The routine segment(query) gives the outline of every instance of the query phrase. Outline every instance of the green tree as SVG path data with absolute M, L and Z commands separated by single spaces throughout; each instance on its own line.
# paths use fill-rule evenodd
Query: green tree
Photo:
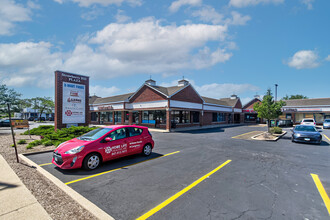
M 308 97 L 300 94 L 295 94 L 297 95 L 291 95 L 290 98 L 287 94 L 284 98 L 283 96 L 283 100 L 287 100 L 300 99 L 308 99 Z
M 5 84 L 1 85 L 0 86 L 0 113 L 1 115 L 4 114 L 9 117 L 7 104 L 9 103 L 11 108 L 11 112 L 20 112 L 19 106 L 21 94 L 17 92 L 13 89 L 9 89 Z
M 39 119 L 41 122 L 41 116 L 44 112 L 47 113 L 52 113 L 52 112 L 54 108 L 55 107 L 54 102 L 50 97 L 38 97 L 30 99 L 30 102 L 33 109 L 36 109 L 39 114 Z
M 270 120 L 272 119 L 276 119 L 282 114 L 281 109 L 285 104 L 285 102 L 281 100 L 276 102 L 275 101 L 270 89 L 268 89 L 266 94 L 263 98 L 263 100 L 259 103 L 254 104 L 253 109 L 254 107 L 254 111 L 258 112 L 258 117 L 261 118 L 267 119 L 268 125 L 268 133 L 270 130 Z

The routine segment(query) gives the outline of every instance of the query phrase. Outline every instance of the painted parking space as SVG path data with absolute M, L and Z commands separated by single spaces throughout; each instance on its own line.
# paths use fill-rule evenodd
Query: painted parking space
M 329 214 L 330 217 L 330 200 L 328 195 L 325 190 L 323 185 L 318 175 L 316 174 L 311 174 L 311 175 L 318 190 L 320 194 L 320 195 L 322 198 L 326 208 Z
M 268 218 L 273 219 L 324 219 L 329 216 L 324 206 L 312 201 L 321 201 L 320 195 L 317 191 L 310 175 L 312 169 L 321 176 L 326 176 L 329 169 L 329 145 L 326 141 L 320 145 L 302 144 L 291 143 L 289 133 L 277 142 L 262 142 L 242 139 L 238 141 L 232 138 L 238 135 L 255 132 L 256 128 L 246 126 L 221 129 L 211 129 L 207 132 L 203 131 L 167 133 L 153 133 L 153 137 L 156 143 L 154 154 L 149 158 L 134 156 L 106 163 L 96 171 L 89 172 L 80 169 L 76 170 L 60 170 L 51 164 L 47 165 L 51 157 L 51 152 L 43 154 L 41 159 L 35 155 L 31 155 L 31 159 L 41 165 L 46 170 L 66 183 L 87 177 L 91 177 L 67 185 L 116 219 L 135 219 L 144 215 L 169 199 L 165 206 L 150 216 L 149 219 L 234 219 L 240 217 L 244 219 Z M 196 181 L 228 159 L 233 161 L 179 196 L 172 197 L 187 188 Z M 177 151 L 181 152 L 164 157 L 159 157 Z M 145 159 L 159 158 L 150 161 Z M 329 135 L 326 130 L 323 134 Z
M 262 133 L 265 131 L 252 131 L 250 132 L 245 133 L 238 135 L 237 135 L 231 138 L 238 139 L 249 140 L 254 136 Z

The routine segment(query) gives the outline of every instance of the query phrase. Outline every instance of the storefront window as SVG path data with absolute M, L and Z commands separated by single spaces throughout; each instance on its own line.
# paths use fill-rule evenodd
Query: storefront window
M 112 122 L 113 120 L 112 121 L 112 116 L 113 112 L 102 112 L 101 111 L 100 116 L 101 123 L 108 122 Z
M 151 110 L 149 111 L 143 111 L 142 123 L 156 124 L 166 124 L 166 111 L 164 110 L 157 110 L 155 111 Z
M 314 116 L 315 122 L 318 123 L 323 123 L 324 119 L 324 114 L 320 113 L 315 113 Z
M 91 121 L 98 121 L 98 112 L 91 112 Z
M 286 115 L 286 119 L 292 119 L 292 114 L 291 113 L 287 113 Z
M 173 111 L 171 112 L 172 116 L 172 121 L 178 124 L 179 123 L 190 123 L 190 112 L 188 111 Z
M 221 122 L 225 121 L 225 114 L 223 113 L 213 113 L 212 116 L 212 122 Z
M 304 114 L 302 113 L 296 113 L 295 116 L 295 121 L 296 123 L 300 123 L 304 117 Z
M 245 119 L 244 117 L 245 121 L 246 122 L 255 122 L 257 119 L 257 114 L 245 114 Z
M 199 114 L 201 113 L 197 112 L 191 112 L 192 116 L 192 119 L 193 123 L 198 123 L 199 121 Z
M 133 111 L 133 123 L 139 124 L 139 112 L 137 111 Z
M 121 111 L 116 111 L 115 113 L 114 111 L 115 119 L 116 124 L 117 123 L 121 123 Z

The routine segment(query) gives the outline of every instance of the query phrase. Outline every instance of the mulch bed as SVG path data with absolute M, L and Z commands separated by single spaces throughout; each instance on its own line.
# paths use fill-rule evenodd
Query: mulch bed
M 12 136 L 9 134 L 0 134 L 0 153 L 25 185 L 31 192 L 51 217 L 53 219 L 59 220 L 68 219 L 96 219 L 96 217 L 82 207 L 53 183 L 38 172 L 35 168 L 31 167 L 23 161 L 17 164 L 14 147 L 9 146 L 13 144 Z M 32 135 L 30 140 L 29 135 L 23 135 L 15 134 L 16 142 L 22 139 L 26 139 L 27 144 L 17 145 L 18 154 L 52 150 L 56 147 L 52 146 L 45 147 L 43 146 L 37 146 L 32 149 L 25 149 L 28 143 L 34 140 L 40 139 L 40 137 Z

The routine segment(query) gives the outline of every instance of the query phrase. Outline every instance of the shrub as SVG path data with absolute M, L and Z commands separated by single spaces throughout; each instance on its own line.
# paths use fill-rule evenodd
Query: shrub
M 277 134 L 282 134 L 282 128 L 278 127 L 274 127 L 270 129 L 270 131 L 273 135 L 274 133 Z
M 24 139 L 20 140 L 19 139 L 18 144 L 26 144 L 28 142 Z
M 30 149 L 34 147 L 42 144 L 42 141 L 40 140 L 36 140 L 31 142 L 27 145 L 27 147 L 25 148 Z
M 45 146 L 52 146 L 53 144 L 54 143 L 50 140 L 48 140 L 42 144 Z

